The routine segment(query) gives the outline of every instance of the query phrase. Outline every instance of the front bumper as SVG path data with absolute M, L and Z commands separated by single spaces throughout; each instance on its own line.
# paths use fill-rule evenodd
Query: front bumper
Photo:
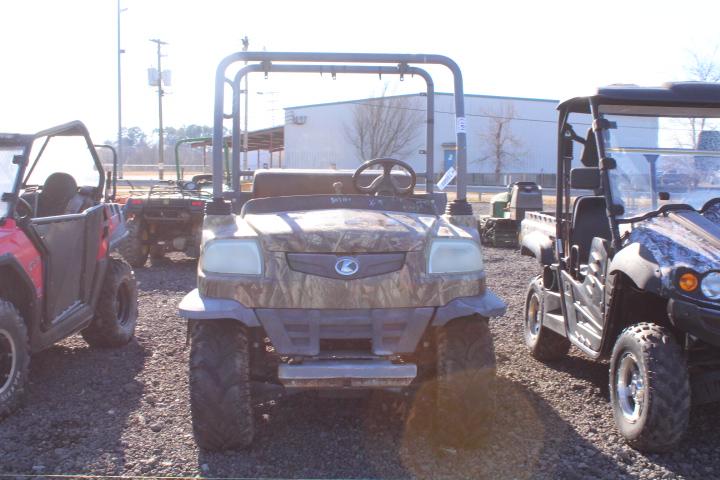
M 320 339 L 367 339 L 371 341 L 373 355 L 384 356 L 399 353 L 413 353 L 427 326 L 442 326 L 452 319 L 475 314 L 488 318 L 504 315 L 506 308 L 505 303 L 489 290 L 478 296 L 458 298 L 441 307 L 350 309 L 281 309 L 261 308 L 251 309 L 234 300 L 203 297 L 196 288 L 184 297 L 179 306 L 180 315 L 190 320 L 206 320 L 224 318 L 235 319 L 249 327 L 263 326 L 277 352 L 282 355 L 314 356 L 320 354 Z
M 720 347 L 720 309 L 715 309 L 705 308 L 690 302 L 675 299 L 671 299 L 668 303 L 668 313 L 674 326 L 694 336 L 707 343 Z
M 396 388 L 408 387 L 417 375 L 417 366 L 413 364 L 395 364 L 385 360 L 357 360 L 333 361 L 324 360 L 320 361 L 307 361 L 300 364 L 280 364 L 278 371 L 278 379 L 286 388 L 327 388 L 331 389 Z

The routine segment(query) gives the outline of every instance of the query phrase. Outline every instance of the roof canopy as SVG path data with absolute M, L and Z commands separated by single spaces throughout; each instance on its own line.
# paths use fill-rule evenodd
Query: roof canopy
M 667 106 L 719 107 L 720 107 L 720 83 L 692 82 L 678 82 L 676 83 L 667 83 L 657 87 L 642 87 L 634 85 L 613 85 L 599 88 L 596 94 L 591 96 L 571 98 L 562 102 L 558 105 L 558 110 L 566 110 L 571 113 L 590 113 L 590 102 L 593 101 L 598 104 L 646 105 Z
M 255 151 L 260 150 L 274 152 L 284 150 L 284 126 L 279 126 L 248 132 L 248 151 Z M 192 142 L 188 142 L 191 147 L 206 147 L 212 145 L 212 137 Z M 232 147 L 232 137 L 227 135 L 223 140 L 228 147 Z

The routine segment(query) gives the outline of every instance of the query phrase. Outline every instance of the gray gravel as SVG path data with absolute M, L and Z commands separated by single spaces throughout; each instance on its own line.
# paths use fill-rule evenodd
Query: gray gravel
M 500 408 L 486 445 L 474 451 L 435 450 L 428 441 L 427 411 L 422 404 L 399 403 L 389 394 L 377 394 L 362 400 L 319 398 L 311 394 L 289 397 L 258 412 L 259 429 L 254 447 L 247 451 L 222 454 L 201 453 L 194 445 L 189 418 L 185 324 L 174 312 L 184 293 L 194 287 L 195 263 L 178 254 L 136 272 L 140 282 L 140 320 L 136 339 L 126 348 L 114 351 L 92 350 L 78 337 L 73 337 L 33 358 L 27 407 L 0 424 L 0 475 L 77 474 L 144 476 L 176 476 L 320 478 L 566 478 L 720 478 L 720 438 L 716 426 L 720 417 L 715 405 L 694 410 L 689 434 L 674 454 L 644 455 L 626 447 L 614 430 L 608 400 L 607 365 L 590 362 L 573 350 L 568 358 L 548 366 L 531 359 L 522 345 L 521 324 L 525 285 L 537 269 L 535 262 L 509 250 L 486 248 L 485 256 L 491 288 L 510 303 L 507 316 L 492 322 L 499 365 Z

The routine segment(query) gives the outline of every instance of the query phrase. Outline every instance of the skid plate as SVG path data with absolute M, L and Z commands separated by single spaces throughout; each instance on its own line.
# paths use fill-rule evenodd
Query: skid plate
M 341 361 L 322 360 L 318 361 L 307 361 L 300 364 L 283 364 L 279 366 L 278 375 L 280 382 L 287 388 L 381 388 L 404 387 L 409 386 L 417 375 L 417 366 L 411 363 L 397 364 L 384 360 L 345 360 Z

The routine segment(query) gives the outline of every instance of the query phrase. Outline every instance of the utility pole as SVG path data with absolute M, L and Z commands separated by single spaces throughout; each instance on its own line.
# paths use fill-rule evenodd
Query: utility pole
M 245 85 L 244 90 L 245 94 L 244 115 L 244 123 L 243 148 L 243 170 L 247 171 L 249 167 L 248 164 L 248 110 L 249 97 L 248 76 L 246 73 L 244 80 Z M 249 40 L 247 36 L 242 39 L 243 47 L 243 52 L 248 51 L 249 45 Z M 248 62 L 246 60 L 245 64 L 246 66 Z
M 157 80 L 158 104 L 159 110 L 159 139 L 158 146 L 159 152 L 158 169 L 159 179 L 164 180 L 164 134 L 163 127 L 162 106 L 163 88 L 162 90 L 163 80 L 163 72 L 161 62 L 162 55 L 161 50 L 162 45 L 167 45 L 167 42 L 164 42 L 159 39 L 151 39 L 150 41 L 157 44 L 157 63 L 158 65 L 157 69 L 158 73 Z
M 122 89 L 121 85 L 122 81 L 121 70 L 121 56 L 124 51 L 121 47 L 121 13 L 127 9 L 121 9 L 121 0 L 117 0 L 117 83 L 118 121 L 117 142 L 118 164 L 118 172 L 114 172 L 115 175 L 122 179 L 123 177 L 123 158 L 122 131 Z

